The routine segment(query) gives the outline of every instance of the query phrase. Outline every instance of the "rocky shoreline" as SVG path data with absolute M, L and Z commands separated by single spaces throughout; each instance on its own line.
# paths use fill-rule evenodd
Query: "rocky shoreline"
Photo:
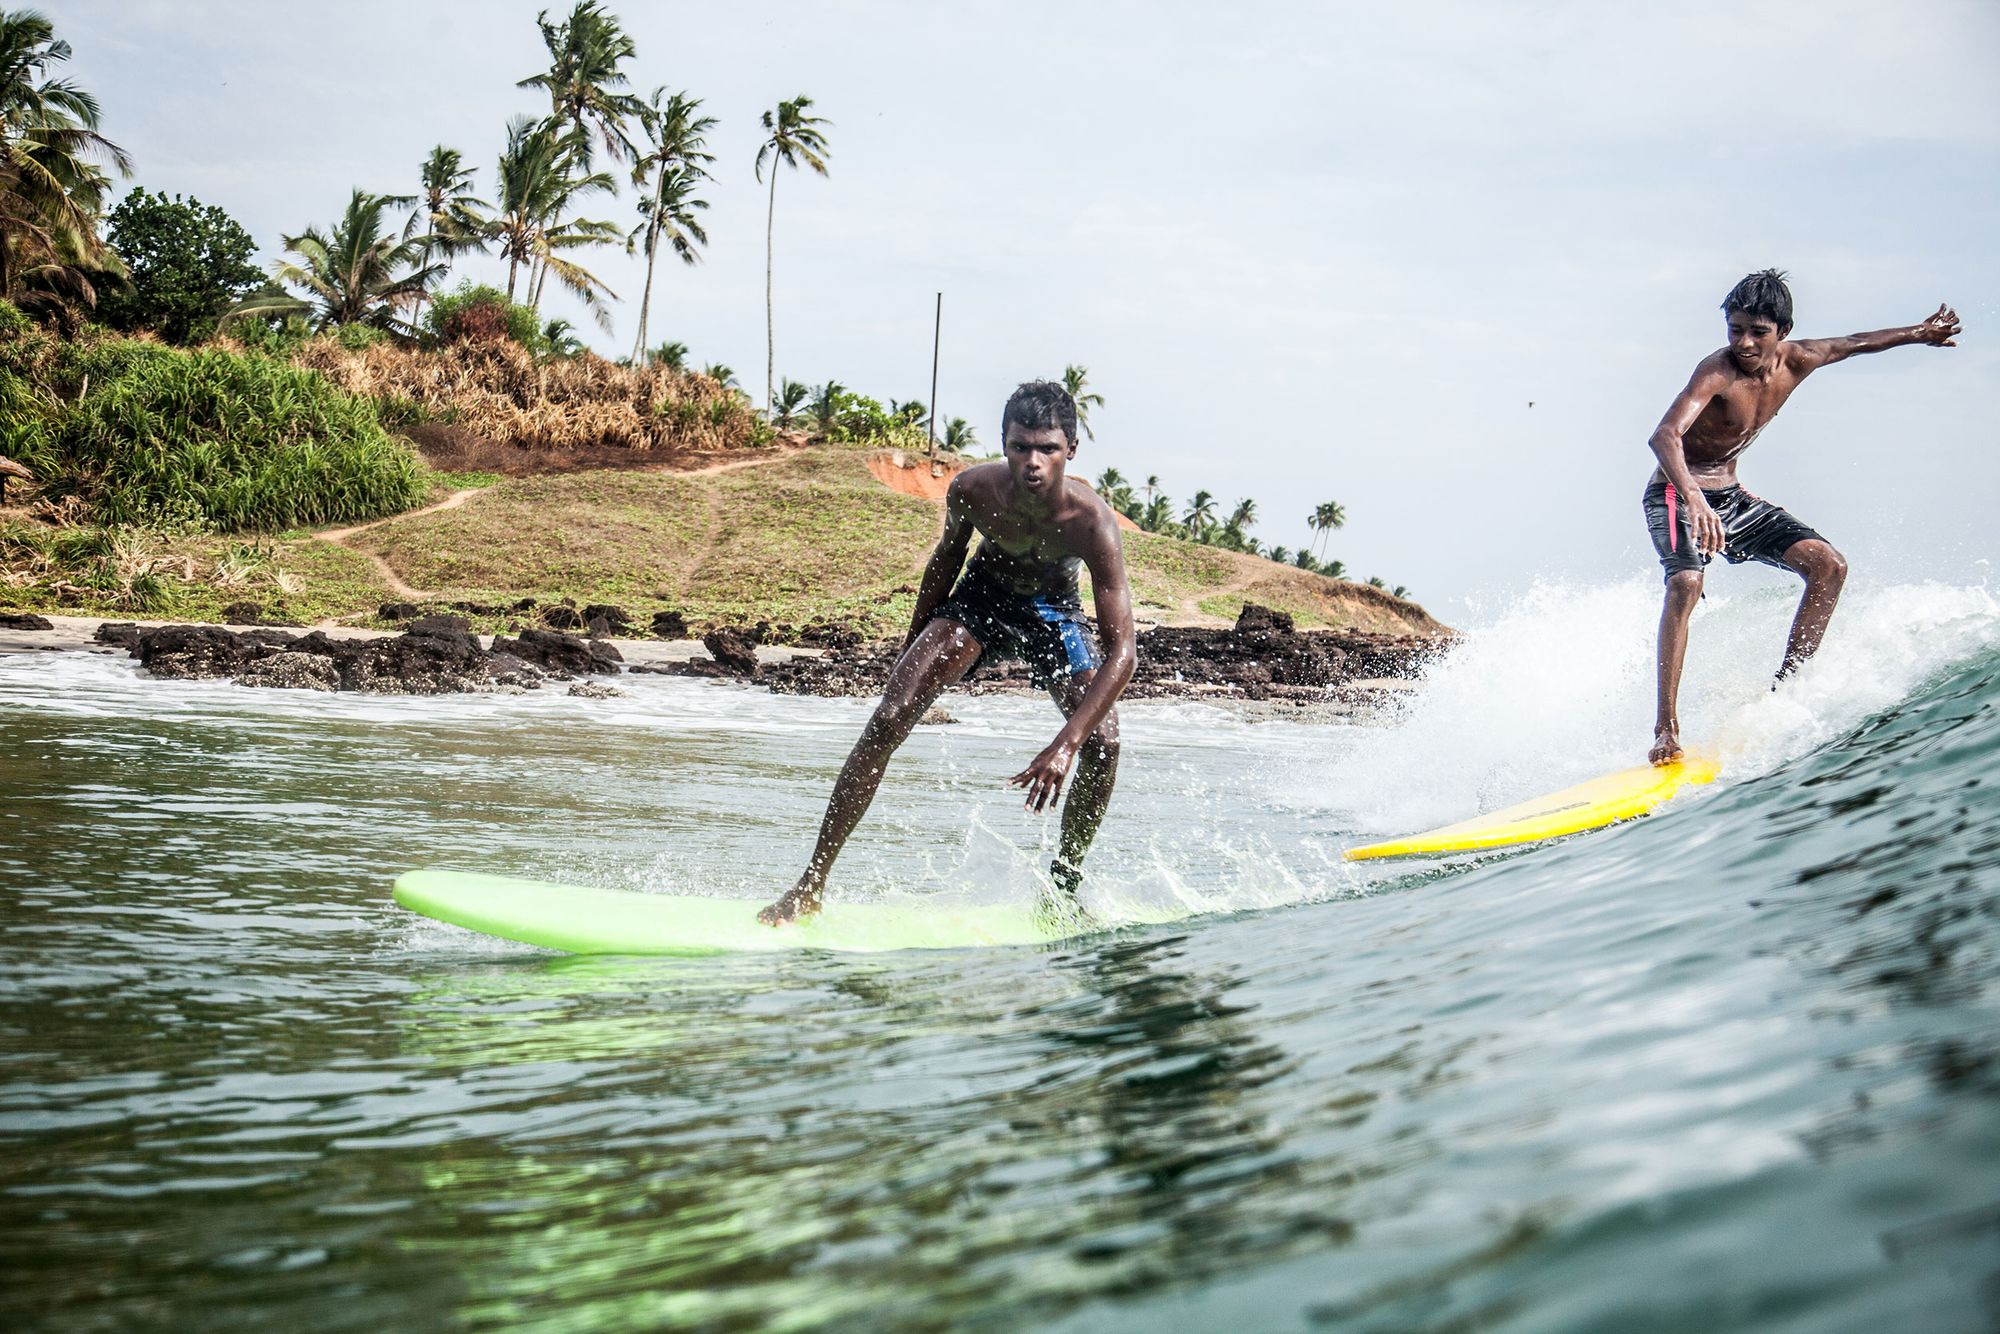
M 897 641 L 868 642 L 835 626 L 779 627 L 777 633 L 806 644 L 776 645 L 770 625 L 713 628 L 696 644 L 680 617 L 657 617 L 652 640 L 612 637 L 633 627 L 617 607 L 544 608 L 542 627 L 522 624 L 483 643 L 463 616 L 394 603 L 382 609 L 382 618 L 403 623 L 400 632 L 299 631 L 300 627 L 98 623 L 88 643 L 127 650 L 150 674 L 167 679 L 233 679 L 243 686 L 384 694 L 513 693 L 567 683 L 570 694 L 599 697 L 621 693 L 604 679 L 628 672 L 731 680 L 788 694 L 857 698 L 879 694 L 901 646 Z M 1448 639 L 1348 631 L 1299 631 L 1284 613 L 1250 604 L 1231 628 L 1155 627 L 1139 634 L 1139 662 L 1127 699 L 1192 698 L 1268 703 L 1353 705 L 1407 688 Z M 0 652 L 85 644 L 34 642 L 57 627 L 44 617 L 0 612 Z M 981 670 L 957 688 L 975 694 L 1033 690 L 1026 667 L 1008 662 Z

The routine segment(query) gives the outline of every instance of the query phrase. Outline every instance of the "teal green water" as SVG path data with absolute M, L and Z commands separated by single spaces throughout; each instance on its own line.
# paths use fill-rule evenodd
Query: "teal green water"
M 1728 753 L 1724 780 L 1658 817 L 1532 852 L 1452 865 L 1344 867 L 1342 845 L 1498 805 L 1620 764 L 1644 737 L 1649 584 L 1533 598 L 1469 639 L 1402 714 L 1370 721 L 1257 719 L 1181 703 L 1129 707 L 1125 769 L 1087 894 L 1102 912 L 1175 904 L 1201 916 L 1043 948 L 676 960 L 554 957 L 409 917 L 386 899 L 395 872 L 428 863 L 684 894 L 765 895 L 789 882 L 863 706 L 642 677 L 624 699 L 367 700 L 146 680 L 122 659 L 74 655 L 0 657 L 0 1323 L 11 1329 L 721 1329 L 1978 1330 L 2000 1323 L 2000 620 L 1983 590 L 1890 589 L 1852 594 L 1820 663 L 1775 696 L 1762 681 L 1784 625 L 1783 589 L 1711 602 L 1698 619 L 1690 714 Z M 897 763 L 836 880 L 837 895 L 999 902 L 1031 894 L 1052 833 L 999 786 L 1052 732 L 1046 704 L 954 699 L 960 726 L 921 731 Z

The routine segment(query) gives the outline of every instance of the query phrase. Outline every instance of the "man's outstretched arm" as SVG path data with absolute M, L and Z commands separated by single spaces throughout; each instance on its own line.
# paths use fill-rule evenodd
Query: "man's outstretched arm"
M 1083 553 L 1091 578 L 1099 631 L 1104 645 L 1105 659 L 1095 672 L 1079 704 L 1053 742 L 1040 753 L 1025 770 L 1008 781 L 1027 790 L 1028 807 L 1039 812 L 1056 799 L 1082 745 L 1103 722 L 1130 681 L 1136 666 L 1136 642 L 1129 588 L 1116 522 L 1107 506 Z
M 1947 305 L 1942 304 L 1934 314 L 1914 325 L 1853 334 L 1841 338 L 1793 340 L 1792 345 L 1801 356 L 1801 371 L 1808 371 L 1857 355 L 1878 352 L 1905 345 L 1956 347 L 1954 339 L 1963 330 L 1959 318 Z

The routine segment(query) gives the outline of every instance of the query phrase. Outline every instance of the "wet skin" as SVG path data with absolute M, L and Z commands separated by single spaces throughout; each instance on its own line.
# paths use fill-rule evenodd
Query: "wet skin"
M 1079 561 L 1090 573 L 1105 660 L 1100 667 L 1055 683 L 1049 692 L 1066 718 L 1054 741 L 1008 782 L 1025 790 L 1027 810 L 1040 813 L 1056 802 L 1066 779 L 1076 770 L 1063 811 L 1056 879 L 1073 893 L 1077 871 L 1101 821 L 1115 781 L 1119 753 L 1115 701 L 1129 682 L 1137 659 L 1130 599 L 1115 515 L 1091 489 L 1065 475 L 1076 446 L 1059 428 L 1028 428 L 1009 422 L 1004 441 L 1004 464 L 979 464 L 959 474 L 948 489 L 944 532 L 926 567 L 904 650 L 891 672 L 884 697 L 841 769 L 807 868 L 793 888 L 759 913 L 759 920 L 777 926 L 819 910 L 827 878 L 844 844 L 872 801 L 886 764 L 936 697 L 977 663 L 982 648 L 964 627 L 948 619 L 931 619 L 956 582 L 975 532 L 984 539 L 976 561 L 1013 590 L 1031 596 L 1057 577 L 1054 572 Z
M 1736 462 L 1809 373 L 1849 357 L 1907 345 L 1953 347 L 1961 326 L 1956 313 L 1944 305 L 1918 324 L 1828 339 L 1786 341 L 1790 329 L 1762 316 L 1739 311 L 1728 312 L 1728 344 L 1701 361 L 1648 442 L 1659 463 L 1652 480 L 1671 483 L 1686 510 L 1699 551 L 1712 554 L 1724 547 L 1723 524 L 1701 492 L 1736 485 Z M 1658 656 L 1658 710 L 1650 763 L 1662 764 L 1681 757 L 1677 703 L 1690 615 L 1702 592 L 1703 571 L 1681 571 L 1669 578 L 1660 622 Z M 1776 679 L 1783 680 L 1818 650 L 1848 571 L 1845 560 L 1828 542 L 1806 539 L 1792 544 L 1782 559 L 1807 581 Z

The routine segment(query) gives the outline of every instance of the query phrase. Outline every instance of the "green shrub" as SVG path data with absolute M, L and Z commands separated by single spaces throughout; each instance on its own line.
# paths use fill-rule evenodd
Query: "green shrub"
M 439 342 L 484 341 L 506 337 L 535 352 L 541 350 L 543 341 L 537 315 L 531 306 L 510 302 L 505 293 L 489 285 L 476 285 L 467 280 L 451 291 L 434 297 L 424 315 L 425 326 Z
M 0 300 L 0 339 L 10 339 L 19 337 L 28 333 L 34 329 L 34 323 L 13 304 L 4 300 Z
M 292 314 L 279 320 L 243 319 L 234 321 L 228 326 L 227 333 L 247 349 L 274 357 L 289 357 L 314 334 L 311 325 L 304 315 Z
M 335 326 L 333 332 L 337 341 L 342 348 L 349 351 L 360 351 L 383 341 L 390 336 L 385 330 L 364 324 L 344 324 Z
M 109 524 L 162 524 L 179 530 L 203 526 L 224 532 L 266 530 L 367 518 L 415 507 L 425 491 L 417 459 L 383 430 L 372 404 L 341 391 L 317 374 L 281 361 L 211 348 L 185 353 L 151 348 L 156 355 L 134 358 L 117 376 L 93 381 L 89 392 L 63 415 L 53 428 L 50 491 L 84 495 L 97 521 Z M 97 349 L 100 361 L 115 361 L 115 343 Z

